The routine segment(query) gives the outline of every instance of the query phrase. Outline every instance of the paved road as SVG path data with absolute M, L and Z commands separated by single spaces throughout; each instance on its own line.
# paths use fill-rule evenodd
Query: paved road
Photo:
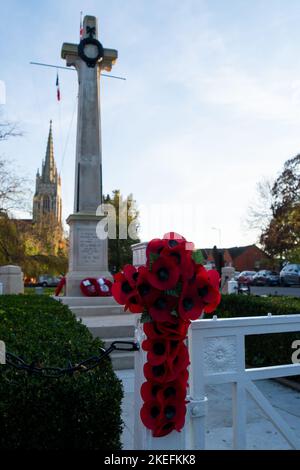
M 251 286 L 251 294 L 258 295 L 279 295 L 296 297 L 300 297 L 300 288 L 299 286 L 291 287 L 277 287 L 279 286 L 271 287 L 265 287 Z

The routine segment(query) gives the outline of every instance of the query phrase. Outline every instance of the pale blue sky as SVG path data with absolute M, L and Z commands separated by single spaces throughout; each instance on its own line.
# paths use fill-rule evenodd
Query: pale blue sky
M 63 155 L 77 92 L 76 72 L 60 71 L 61 103 L 56 102 L 56 71 L 28 65 L 31 60 L 63 65 L 60 55 L 62 42 L 78 42 L 80 10 L 98 17 L 101 43 L 106 47 L 119 49 L 119 60 L 112 73 L 127 77 L 127 82 L 103 78 L 101 86 L 104 193 L 119 187 L 123 194 L 133 193 L 141 207 L 142 236 L 145 240 L 171 230 L 179 231 L 200 246 L 210 246 L 218 242 L 218 232 L 211 227 L 220 228 L 223 247 L 256 242 L 256 234 L 245 231 L 242 223 L 248 206 L 255 193 L 256 184 L 262 177 L 277 175 L 286 159 L 300 152 L 300 0 L 258 0 L 84 0 L 25 0 L 1 1 L 0 79 L 6 82 L 7 102 L 4 110 L 7 117 L 20 122 L 25 134 L 23 138 L 9 141 L 2 147 L 6 157 L 15 159 L 18 169 L 33 179 L 44 155 L 50 118 L 53 118 L 55 158 L 62 174 L 64 218 L 72 212 L 73 198 L 76 115 L 74 119 L 64 160 Z

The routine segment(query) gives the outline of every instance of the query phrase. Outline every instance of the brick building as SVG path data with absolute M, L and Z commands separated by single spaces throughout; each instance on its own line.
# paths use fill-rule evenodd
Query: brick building
M 222 249 L 219 249 L 223 256 L 225 266 L 233 266 L 237 271 L 252 270 L 269 269 L 269 256 L 262 250 L 253 244 L 254 245 L 250 245 L 241 247 L 234 247 Z M 213 254 L 213 250 L 209 248 L 210 249 L 200 249 L 204 259 L 204 263 L 209 263 L 214 261 Z

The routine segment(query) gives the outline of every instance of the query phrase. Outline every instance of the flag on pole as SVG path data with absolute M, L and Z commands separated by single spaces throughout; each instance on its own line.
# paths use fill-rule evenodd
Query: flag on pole
M 83 37 L 83 14 L 81 10 L 80 15 L 80 39 L 84 38 Z
M 56 81 L 57 95 L 57 100 L 60 101 L 60 93 L 59 80 L 58 71 L 57 73 Z

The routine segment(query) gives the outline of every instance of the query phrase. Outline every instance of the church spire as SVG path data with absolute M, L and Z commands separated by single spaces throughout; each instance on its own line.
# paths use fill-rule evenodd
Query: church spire
M 42 176 L 44 181 L 47 181 L 51 182 L 55 179 L 56 169 L 54 159 L 53 141 L 52 130 L 52 120 L 50 120 L 50 125 L 46 153 L 45 162 L 43 166 L 43 172 Z

